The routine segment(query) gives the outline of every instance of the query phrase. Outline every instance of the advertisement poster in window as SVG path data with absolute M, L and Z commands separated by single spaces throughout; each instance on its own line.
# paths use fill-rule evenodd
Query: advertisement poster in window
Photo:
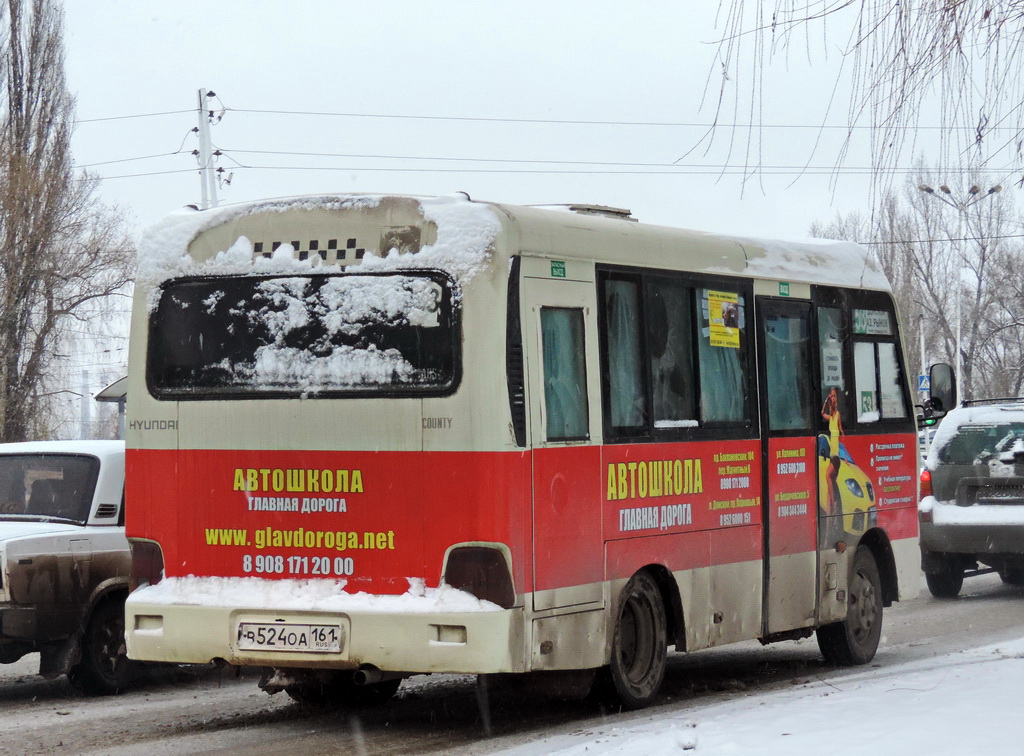
M 738 294 L 734 293 L 708 290 L 710 340 L 711 346 L 739 349 L 740 345 L 739 298 Z

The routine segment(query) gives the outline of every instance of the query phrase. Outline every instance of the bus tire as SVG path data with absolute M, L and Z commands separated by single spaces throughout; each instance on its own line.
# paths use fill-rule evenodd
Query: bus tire
M 607 670 L 610 692 L 625 707 L 631 709 L 641 708 L 651 703 L 659 691 L 664 678 L 667 653 L 667 620 L 661 592 L 652 577 L 647 572 L 640 572 L 633 576 L 622 593 L 613 637 L 611 658 Z
M 856 551 L 847 592 L 848 598 L 847 616 L 843 621 L 819 627 L 816 632 L 819 648 L 826 662 L 833 665 L 845 666 L 866 664 L 874 658 L 881 637 L 883 601 L 880 576 L 874 556 L 868 547 L 860 546 Z
M 291 699 L 304 706 L 326 707 L 341 705 L 355 708 L 379 705 L 388 701 L 397 691 L 401 683 L 401 678 L 362 685 L 356 685 L 353 681 L 351 672 L 338 672 L 316 679 L 311 679 L 285 687 L 285 692 Z
M 94 610 L 88 621 L 81 643 L 81 660 L 70 669 L 68 676 L 73 686 L 86 695 L 114 695 L 124 690 L 132 677 L 134 665 L 127 657 L 124 634 L 125 629 L 123 600 L 112 599 L 101 602 Z

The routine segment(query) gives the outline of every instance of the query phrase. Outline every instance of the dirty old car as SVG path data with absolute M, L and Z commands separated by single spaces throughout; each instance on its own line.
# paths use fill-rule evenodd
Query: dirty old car
M 1007 400 L 972 401 L 948 413 L 939 428 L 921 474 L 921 498 L 919 509 L 922 564 L 929 590 L 936 597 L 952 598 L 960 592 L 965 575 L 996 571 L 1005 583 L 1024 586 L 1024 399 Z
M 123 606 L 128 590 L 130 551 L 124 535 L 124 443 L 119 441 L 72 441 L 0 444 L 0 663 L 13 663 L 32 651 L 40 653 L 40 674 L 51 676 L 66 674 L 75 686 L 87 694 L 114 694 L 124 687 L 132 667 L 125 656 Z

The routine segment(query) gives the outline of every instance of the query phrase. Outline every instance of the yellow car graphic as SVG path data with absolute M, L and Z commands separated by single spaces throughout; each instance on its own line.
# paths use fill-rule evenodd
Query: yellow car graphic
M 829 449 L 829 437 L 822 433 L 818 438 L 819 476 L 819 507 L 825 515 L 842 514 L 841 525 L 844 532 L 860 536 L 869 528 L 877 525 L 877 508 L 875 504 L 875 490 L 874 485 L 866 473 L 859 468 L 841 441 L 839 445 L 839 470 L 834 483 L 834 499 L 840 503 L 841 512 L 828 512 L 829 501 L 828 490 L 830 483 L 827 472 L 830 464 Z M 835 523 L 838 518 L 829 518 Z

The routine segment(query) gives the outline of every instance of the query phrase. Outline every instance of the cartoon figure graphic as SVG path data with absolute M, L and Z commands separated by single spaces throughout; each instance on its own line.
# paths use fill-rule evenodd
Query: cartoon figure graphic
M 841 414 L 838 407 L 838 389 L 834 385 L 830 390 L 821 411 L 822 418 L 827 420 L 829 425 L 828 442 L 828 455 L 829 461 L 825 476 L 828 484 L 827 493 L 827 514 L 831 515 L 839 513 L 838 505 L 840 497 L 837 482 L 841 462 L 840 453 L 840 439 L 844 432 L 841 419 Z
M 820 547 L 825 548 L 844 538 L 844 534 L 862 535 L 867 528 L 877 524 L 877 509 L 875 505 L 875 488 L 870 478 L 856 463 L 843 442 L 844 435 L 837 388 L 832 387 L 821 410 L 822 418 L 828 421 L 829 432 L 818 436 L 819 476 L 819 503 L 826 518 L 824 527 L 820 529 Z

